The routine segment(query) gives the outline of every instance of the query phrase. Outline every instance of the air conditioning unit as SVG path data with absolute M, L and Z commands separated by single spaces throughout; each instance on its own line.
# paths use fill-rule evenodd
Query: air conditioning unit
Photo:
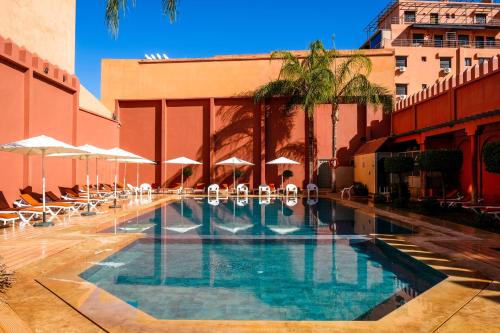
M 407 95 L 397 95 L 397 98 L 400 100 L 406 99 L 407 97 Z
M 450 74 L 451 72 L 451 68 L 443 68 L 442 70 L 444 74 Z
M 397 71 L 401 72 L 405 72 L 406 70 L 406 66 L 398 66 L 397 69 Z

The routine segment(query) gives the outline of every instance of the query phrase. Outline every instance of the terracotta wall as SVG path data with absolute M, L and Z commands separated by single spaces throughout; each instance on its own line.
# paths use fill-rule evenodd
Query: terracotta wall
M 402 142 L 415 140 L 424 149 L 460 149 L 463 153 L 464 160 L 462 169 L 459 176 L 460 182 L 459 188 L 462 193 L 484 199 L 486 203 L 496 204 L 500 203 L 500 192 L 497 185 L 500 179 L 499 175 L 486 172 L 482 160 L 482 150 L 487 142 L 500 141 L 500 96 L 497 91 L 500 84 L 500 73 L 498 56 L 493 61 L 473 68 L 412 96 L 398 104 L 392 119 L 392 127 L 396 142 Z
M 0 133 L 0 143 L 6 143 L 44 134 L 74 145 L 90 143 L 107 148 L 118 144 L 118 123 L 78 109 L 78 95 L 79 83 L 76 77 L 8 40 L 0 38 L 0 117 L 2 121 L 2 129 Z M 1 152 L 0 157 L 0 189 L 11 203 L 18 197 L 18 189 L 31 184 L 36 192 L 41 190 L 41 159 L 37 156 L 26 157 L 12 153 Z M 57 185 L 71 186 L 82 180 L 82 172 L 81 163 L 67 159 L 46 158 L 47 188 L 59 194 Z
M 286 112 L 284 106 L 286 101 L 282 99 L 273 99 L 256 105 L 251 98 L 244 97 L 228 98 L 138 100 L 118 101 L 117 106 L 121 124 L 120 137 L 121 147 L 157 162 L 156 166 L 140 166 L 140 183 L 146 182 L 171 186 L 181 181 L 181 166 L 161 163 L 163 161 L 183 156 L 200 161 L 204 165 L 192 166 L 193 175 L 186 180 L 186 186 L 191 187 L 198 183 L 233 184 L 232 166 L 216 166 L 217 162 L 234 156 L 253 162 L 254 166 L 240 167 L 244 174 L 238 181 L 256 187 L 263 183 L 280 184 L 283 168 L 290 169 L 295 175 L 288 181 L 303 186 L 308 182 L 307 137 L 307 118 L 301 109 Z M 389 118 L 383 115 L 381 108 L 365 107 L 353 105 L 341 105 L 337 144 L 341 165 L 346 166 L 352 165 L 353 154 L 365 140 L 388 135 L 390 126 Z M 332 129 L 330 105 L 322 105 L 317 108 L 314 119 L 315 145 L 315 159 L 332 159 Z M 285 156 L 298 161 L 302 164 L 282 167 L 267 165 L 266 162 L 281 156 Z M 136 180 L 136 166 L 128 167 L 126 179 Z M 120 180 L 123 179 L 124 167 L 121 167 Z M 366 127 L 368 118 L 371 126 Z

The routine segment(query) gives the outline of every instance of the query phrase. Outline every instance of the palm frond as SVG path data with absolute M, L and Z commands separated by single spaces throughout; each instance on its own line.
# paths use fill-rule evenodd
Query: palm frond
M 385 112 L 392 112 L 393 100 L 392 95 L 388 89 L 379 85 L 370 82 L 366 75 L 358 74 L 347 82 L 344 87 L 342 92 L 343 100 L 345 103 L 372 104 L 378 105 L 382 104 Z
M 267 98 L 274 97 L 283 97 L 290 96 L 294 94 L 293 90 L 293 83 L 287 80 L 276 80 L 268 83 L 258 88 L 254 93 L 254 102 L 257 103 Z
M 169 17 L 171 23 L 172 23 L 176 20 L 177 16 L 177 9 L 179 0 L 162 0 L 162 11 L 163 15 L 165 15 Z

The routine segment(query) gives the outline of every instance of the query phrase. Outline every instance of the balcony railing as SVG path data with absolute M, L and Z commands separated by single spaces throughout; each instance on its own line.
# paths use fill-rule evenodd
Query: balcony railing
M 500 26 L 500 19 L 493 19 L 479 20 L 475 17 L 463 16 L 458 16 L 454 18 L 448 18 L 441 16 L 437 18 L 431 17 L 421 17 L 417 16 L 414 20 L 410 19 L 405 19 L 404 15 L 399 17 L 393 17 L 391 20 L 391 24 L 417 24 L 440 25 L 458 25 L 481 26 L 487 26 L 496 27 Z
M 391 44 L 395 47 L 424 47 L 447 48 L 469 48 L 492 49 L 496 49 L 500 48 L 500 40 L 490 41 L 470 41 L 448 40 L 444 40 L 428 39 L 424 40 L 416 39 L 395 39 Z

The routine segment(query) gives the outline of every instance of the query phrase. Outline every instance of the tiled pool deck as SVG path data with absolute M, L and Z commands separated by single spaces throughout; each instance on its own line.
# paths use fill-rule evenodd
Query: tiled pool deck
M 500 245 L 500 235 L 412 214 L 404 216 L 393 212 L 374 208 L 362 203 L 347 201 L 341 201 L 344 205 L 418 226 L 419 232 L 413 235 L 402 235 L 380 238 L 394 247 L 447 274 L 448 278 L 410 302 L 377 321 L 310 322 L 220 321 L 172 321 L 158 320 L 130 306 L 114 296 L 81 279 L 78 275 L 95 262 L 101 260 L 137 239 L 139 234 L 103 234 L 96 231 L 111 227 L 125 217 L 152 209 L 173 197 L 157 197 L 154 202 L 140 207 L 128 206 L 115 211 L 109 210 L 95 217 L 83 218 L 78 216 L 58 220 L 53 228 L 11 228 L 0 229 L 0 249 L 5 263 L 16 271 L 16 283 L 6 296 L 7 304 L 0 304 L 0 332 L 69 332 L 228 332 L 449 332 L 500 332 L 500 252 L 492 249 Z

